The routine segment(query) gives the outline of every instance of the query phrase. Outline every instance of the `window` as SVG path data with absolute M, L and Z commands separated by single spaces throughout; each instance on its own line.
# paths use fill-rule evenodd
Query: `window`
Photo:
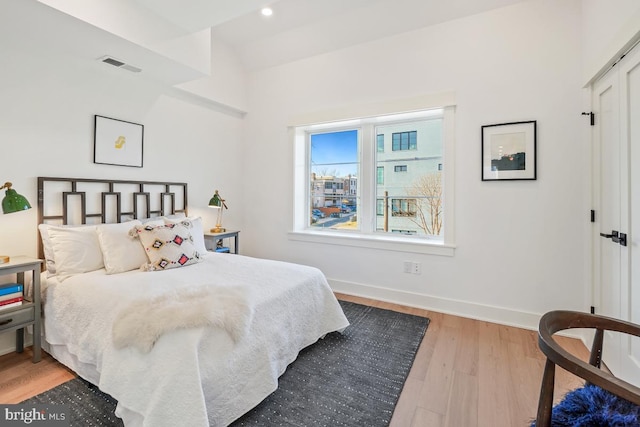
M 377 216 L 376 229 L 385 232 L 392 232 L 397 229 L 413 231 L 415 235 L 428 236 L 435 238 L 441 236 L 443 219 L 442 206 L 442 173 L 437 169 L 443 158 L 443 117 L 441 109 L 438 114 L 423 118 L 379 124 L 376 128 L 376 134 L 390 135 L 393 143 L 392 152 L 376 153 L 376 164 L 378 168 L 389 163 L 393 164 L 394 172 L 403 172 L 388 175 L 382 183 L 378 180 L 376 188 L 376 197 L 387 201 L 381 217 Z M 406 150 L 413 150 L 408 156 Z
M 417 209 L 417 199 L 392 199 L 391 206 L 392 216 L 403 217 L 415 217 Z
M 344 183 L 340 182 L 333 181 L 326 184 L 328 184 L 328 189 L 333 191 L 334 192 L 338 190 L 342 190 L 344 186 Z M 327 185 L 325 185 L 325 189 L 327 189 Z
M 311 177 L 310 188 L 314 189 L 310 195 L 310 206 L 330 208 L 332 209 L 326 217 L 331 218 L 331 213 L 339 213 L 348 206 L 356 205 L 358 166 L 358 134 L 356 130 L 315 133 L 310 135 Z M 324 226 L 327 221 L 315 219 L 314 226 Z M 313 215 L 310 213 L 309 220 L 313 223 Z M 346 187 L 350 191 L 345 191 Z
M 410 246 L 392 246 L 397 250 L 407 250 L 423 253 L 453 254 L 452 239 L 453 234 L 448 221 L 453 219 L 453 198 L 445 205 L 444 201 L 448 194 L 444 182 L 453 177 L 451 164 L 447 161 L 446 173 L 442 167 L 446 158 L 453 159 L 453 107 L 417 111 L 414 107 L 411 113 L 391 114 L 344 121 L 329 122 L 322 120 L 317 124 L 294 126 L 295 166 L 294 195 L 294 231 L 289 235 L 291 239 L 320 242 L 330 239 L 333 244 L 383 248 L 391 245 L 406 244 Z M 324 219 L 313 215 L 311 207 L 323 207 Z M 384 140 L 391 140 L 391 150 L 384 148 Z M 440 245 L 442 250 L 427 248 L 432 244 Z M 385 167 L 396 173 L 385 174 Z M 313 122 L 304 116 L 305 123 Z
M 425 112 L 423 117 L 409 118 L 384 117 L 370 122 L 360 122 L 355 126 L 306 132 L 310 157 L 309 183 L 307 188 L 314 189 L 309 196 L 308 207 L 326 207 L 326 218 L 319 218 L 310 211 L 308 227 L 315 229 L 346 230 L 352 231 L 363 229 L 356 211 L 372 217 L 375 211 L 375 232 L 382 234 L 403 230 L 404 234 L 427 236 L 437 239 L 441 236 L 443 218 L 442 209 L 442 177 L 439 168 L 443 160 L 443 110 Z M 359 152 L 366 151 L 375 153 L 375 186 L 367 185 L 366 179 L 360 179 L 373 164 L 363 165 Z M 375 191 L 375 201 L 370 206 L 362 205 L 360 191 Z M 388 136 L 393 142 L 393 151 L 379 151 L 380 143 Z M 393 172 L 403 172 L 385 176 L 385 167 L 393 167 Z M 413 150 L 409 156 L 405 150 Z
M 393 133 L 392 136 L 392 151 L 411 150 L 417 150 L 417 131 L 411 131 L 407 132 Z

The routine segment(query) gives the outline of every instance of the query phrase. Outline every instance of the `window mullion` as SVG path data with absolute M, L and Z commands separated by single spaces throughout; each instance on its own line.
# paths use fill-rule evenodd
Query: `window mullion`
M 358 184 L 361 198 L 360 210 L 358 214 L 362 233 L 371 233 L 375 231 L 376 215 L 376 185 L 377 175 L 375 157 L 375 152 L 377 149 L 377 144 L 372 143 L 377 140 L 377 138 L 374 125 L 370 123 L 363 123 L 360 134 L 360 171 L 362 184 Z

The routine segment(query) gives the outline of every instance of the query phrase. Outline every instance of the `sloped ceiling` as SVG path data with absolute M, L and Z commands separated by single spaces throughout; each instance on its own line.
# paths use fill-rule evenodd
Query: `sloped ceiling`
M 523 0 L 276 0 L 269 2 L 260 0 L 99 0 L 3 0 L 0 15 L 0 43 L 31 44 L 33 49 L 56 50 L 78 57 L 93 60 L 107 54 L 131 63 L 161 81 L 173 85 L 209 75 L 211 36 L 231 47 L 246 70 L 262 69 L 409 31 L 516 3 Z M 258 11 L 267 4 L 274 10 L 273 17 L 264 17 Z
M 193 32 L 210 28 L 213 34 L 235 49 L 247 69 L 258 69 L 272 66 L 369 41 L 409 31 L 516 3 L 523 0 L 295 0 L 275 0 L 270 2 L 261 0 L 188 0 L 177 2 L 173 0 L 135 0 L 175 25 Z M 270 6 L 275 13 L 270 17 L 264 17 L 259 12 L 263 6 Z
M 220 38 L 235 49 L 241 60 L 248 69 L 258 69 L 273 66 L 370 41 L 387 37 L 520 2 L 521 0 L 321 0 L 280 0 L 271 4 L 275 14 L 267 20 L 255 11 L 219 24 L 212 28 L 213 35 Z

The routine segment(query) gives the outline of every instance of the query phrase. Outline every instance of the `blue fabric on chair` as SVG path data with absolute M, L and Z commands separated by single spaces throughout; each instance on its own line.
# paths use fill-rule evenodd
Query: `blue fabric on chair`
M 551 427 L 640 427 L 640 406 L 634 404 L 594 385 L 588 384 L 583 387 L 572 391 L 566 394 L 562 401 L 553 407 Z M 536 426 L 535 420 L 530 426 Z

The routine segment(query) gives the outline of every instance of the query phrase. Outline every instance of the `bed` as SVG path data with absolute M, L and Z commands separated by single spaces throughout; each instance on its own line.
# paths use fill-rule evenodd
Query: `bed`
M 118 400 L 116 413 L 127 426 L 226 426 L 251 409 L 277 388 L 277 380 L 302 349 L 330 332 L 343 330 L 348 323 L 323 274 L 315 268 L 296 264 L 204 251 L 201 219 L 187 216 L 187 184 L 144 181 L 125 181 L 40 177 L 38 181 L 39 226 L 42 237 L 42 256 L 46 259 L 47 269 L 43 274 L 44 348 L 55 358 Z M 159 237 L 166 232 L 175 233 L 182 241 L 179 257 L 154 258 L 149 249 L 154 243 L 170 241 Z M 132 268 L 141 259 L 146 270 Z M 103 265 L 99 267 L 96 251 L 100 251 Z M 140 258 L 140 247 L 147 259 Z M 173 241 L 164 246 L 176 246 Z

